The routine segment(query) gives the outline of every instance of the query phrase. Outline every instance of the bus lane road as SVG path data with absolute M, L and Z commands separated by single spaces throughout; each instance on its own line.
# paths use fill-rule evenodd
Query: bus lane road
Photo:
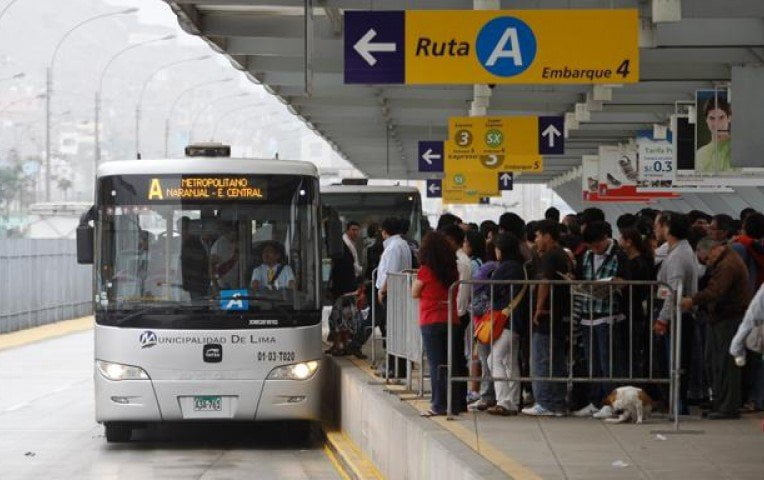
M 60 479 L 145 478 L 181 478 L 338 479 L 342 477 L 324 452 L 323 443 L 314 432 L 308 440 L 292 438 L 296 429 L 284 428 L 286 424 L 168 425 L 137 430 L 132 442 L 124 444 L 107 444 L 103 435 L 103 428 L 94 421 L 93 366 L 93 332 L 86 331 L 0 351 L 0 450 L 3 454 L 0 463 L 0 476 L 3 480 L 35 478 Z

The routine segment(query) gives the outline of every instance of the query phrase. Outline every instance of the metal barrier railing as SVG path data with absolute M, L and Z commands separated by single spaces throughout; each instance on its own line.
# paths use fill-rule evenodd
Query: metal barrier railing
M 377 324 L 377 295 L 376 282 L 378 269 L 376 268 L 372 270 L 371 279 L 371 297 L 370 301 L 371 305 L 371 314 L 372 318 L 371 325 L 371 334 L 370 338 L 371 344 L 371 361 L 372 365 L 376 365 L 376 345 L 378 341 L 382 341 L 386 340 L 384 335 L 377 336 L 376 330 Z
M 406 384 L 408 389 L 412 390 L 413 380 L 413 367 L 415 363 L 423 366 L 423 355 L 422 340 L 419 327 L 419 300 L 413 298 L 411 294 L 413 282 L 416 278 L 416 270 L 406 270 L 399 273 L 388 273 L 387 284 L 388 297 L 386 314 L 387 336 L 386 378 L 389 378 L 390 368 L 390 357 L 405 359 L 406 365 Z M 419 392 L 423 395 L 424 385 L 424 375 L 420 379 Z M 396 378 L 400 373 L 398 369 L 398 362 L 396 361 L 394 366 Z
M 531 369 L 527 376 L 513 369 L 509 377 L 491 375 L 490 380 L 496 382 L 556 382 L 571 385 L 575 383 L 640 384 L 669 385 L 669 412 L 673 412 L 674 428 L 679 429 L 679 388 L 681 372 L 681 337 L 682 331 L 680 302 L 682 295 L 681 285 L 676 292 L 667 284 L 659 282 L 614 280 L 610 281 L 473 280 L 456 282 L 449 287 L 447 342 L 447 414 L 453 415 L 452 393 L 454 382 L 481 381 L 482 377 L 454 376 L 453 342 L 464 340 L 454 338 L 454 298 L 458 287 L 490 286 L 490 307 L 495 305 L 495 288 L 499 286 L 512 287 L 510 298 L 526 286 L 527 334 L 530 338 L 540 326 L 534 324 L 537 288 L 542 285 L 549 285 L 548 302 L 549 308 L 548 375 L 543 375 Z M 656 300 L 672 301 L 669 329 L 665 336 L 668 346 L 665 368 L 658 372 L 653 359 L 657 352 L 653 330 Z M 596 325 L 608 324 L 607 349 L 609 371 L 596 375 L 593 355 Z M 581 352 L 583 335 L 588 335 L 589 353 L 584 370 L 574 368 Z M 564 341 L 565 373 L 555 373 L 555 351 L 559 362 L 560 350 L 555 348 L 554 341 Z M 555 312 L 554 294 L 565 294 L 566 289 L 569 293 L 567 312 Z M 515 334 L 515 311 L 511 311 L 508 322 L 510 336 Z M 636 306 L 640 308 L 646 300 L 645 318 L 635 318 Z M 510 342 L 509 358 L 516 354 L 514 345 Z M 595 309 L 595 302 L 605 306 L 606 312 Z M 533 358 L 533 342 L 530 342 L 529 358 Z M 628 353 L 628 369 L 623 361 L 624 353 Z M 493 350 L 495 338 L 491 334 L 490 345 Z M 555 332 L 555 323 L 560 331 Z

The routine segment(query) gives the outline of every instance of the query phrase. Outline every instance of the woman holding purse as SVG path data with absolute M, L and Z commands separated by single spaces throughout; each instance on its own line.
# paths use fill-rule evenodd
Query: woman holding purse
M 494 333 L 492 349 L 488 359 L 493 377 L 509 378 L 513 375 L 519 375 L 520 338 L 527 334 L 526 329 L 528 313 L 528 302 L 526 296 L 528 285 L 512 284 L 494 285 L 492 312 L 494 319 L 500 315 L 507 315 L 507 321 L 497 337 Z M 513 234 L 503 233 L 494 242 L 496 258 L 499 263 L 490 280 L 527 280 L 524 259 L 520 250 L 520 242 Z M 496 405 L 486 409 L 488 414 L 505 416 L 518 415 L 520 399 L 520 381 L 497 380 L 493 383 L 496 394 Z

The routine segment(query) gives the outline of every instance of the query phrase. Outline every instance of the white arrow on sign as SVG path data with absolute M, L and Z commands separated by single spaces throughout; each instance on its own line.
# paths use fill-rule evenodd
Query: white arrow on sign
M 367 33 L 359 39 L 353 47 L 357 52 L 370 66 L 374 66 L 377 62 L 377 59 L 370 53 L 375 52 L 395 52 L 397 48 L 396 43 L 371 43 L 378 33 L 372 28 L 367 31 Z
M 505 187 L 509 185 L 512 180 L 512 176 L 509 174 L 505 172 L 499 178 Z
M 431 194 L 434 194 L 441 189 L 440 188 L 436 183 L 431 183 L 428 188 Z
M 441 159 L 441 155 L 439 154 L 435 154 L 432 150 L 431 148 L 422 154 L 423 161 L 424 160 L 428 165 L 432 165 L 432 161 Z
M 547 137 L 548 143 L 549 148 L 554 148 L 555 144 L 555 138 L 562 135 L 560 131 L 552 124 L 551 124 L 541 133 L 542 137 Z

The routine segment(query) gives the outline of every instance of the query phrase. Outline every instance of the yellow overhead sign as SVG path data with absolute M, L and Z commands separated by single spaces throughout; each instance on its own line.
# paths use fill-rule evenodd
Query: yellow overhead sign
M 444 202 L 451 198 L 473 199 L 476 204 L 480 197 L 496 196 L 500 195 L 496 171 L 482 171 L 468 172 L 463 170 L 447 168 L 445 172 L 442 185 Z
M 406 11 L 404 51 L 405 84 L 472 84 L 476 83 L 571 84 L 594 83 L 634 83 L 639 81 L 639 18 L 637 9 L 577 10 L 564 10 L 454 11 Z
M 556 117 L 516 116 L 518 117 L 453 117 L 449 119 L 449 140 L 445 144 L 445 170 L 456 168 L 466 171 L 504 170 L 509 171 L 543 172 L 543 164 L 540 126 L 540 119 Z M 553 131 L 559 133 L 557 142 L 562 142 L 562 133 L 557 130 Z

